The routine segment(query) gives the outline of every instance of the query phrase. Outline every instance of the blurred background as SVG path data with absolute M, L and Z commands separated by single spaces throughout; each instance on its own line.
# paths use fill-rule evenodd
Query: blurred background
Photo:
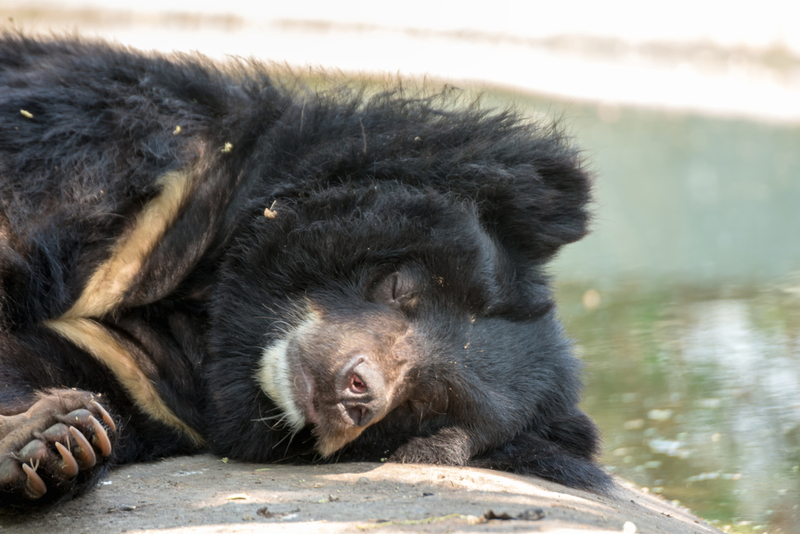
M 232 54 L 304 67 L 326 67 L 350 76 L 399 75 L 484 93 L 487 103 L 516 107 L 541 120 L 558 120 L 581 146 L 597 179 L 593 235 L 565 250 L 553 266 L 562 317 L 586 365 L 585 410 L 599 422 L 605 437 L 605 463 L 616 473 L 730 531 L 800 533 L 800 2 L 763 0 L 755 4 L 694 0 L 663 2 L 566 0 L 558 4 L 496 0 L 477 9 L 456 1 L 412 0 L 390 3 L 347 0 L 248 4 L 168 0 L 0 1 L 0 25 L 33 34 L 72 33 L 109 40 L 147 50 L 199 52 L 220 59 Z

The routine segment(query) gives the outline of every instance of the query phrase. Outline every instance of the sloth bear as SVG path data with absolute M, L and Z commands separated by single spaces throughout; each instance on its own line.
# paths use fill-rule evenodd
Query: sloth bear
M 453 90 L 425 95 L 353 85 L 317 90 L 255 61 L 213 62 L 197 55 L 161 56 L 72 38 L 41 40 L 6 34 L 0 40 L 0 507 L 7 513 L 42 508 L 90 489 L 110 466 L 203 450 L 255 462 L 389 461 L 484 467 L 536 475 L 574 487 L 604 492 L 612 482 L 593 460 L 598 451 L 597 427 L 578 409 L 579 365 L 557 319 L 545 265 L 562 246 L 586 234 L 591 182 L 577 151 L 557 128 L 526 121 L 515 113 L 454 102 Z

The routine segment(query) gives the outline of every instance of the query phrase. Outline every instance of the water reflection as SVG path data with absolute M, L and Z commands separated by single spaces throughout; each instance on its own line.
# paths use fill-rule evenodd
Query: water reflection
M 718 520 L 720 526 L 733 523 L 737 532 L 800 532 L 800 299 L 791 287 L 753 291 L 725 290 L 709 293 L 675 290 L 657 292 L 629 289 L 594 295 L 587 306 L 586 287 L 568 286 L 560 288 L 561 313 L 569 332 L 576 340 L 587 371 L 585 408 L 602 427 L 605 438 L 605 462 L 623 477 L 686 506 L 708 520 Z

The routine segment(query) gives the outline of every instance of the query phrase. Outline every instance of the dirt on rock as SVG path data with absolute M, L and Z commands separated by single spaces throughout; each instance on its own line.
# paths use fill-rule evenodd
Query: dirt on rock
M 173 458 L 156 463 L 132 465 L 116 469 L 92 492 L 49 512 L 21 518 L 0 516 L 0 533 L 38 534 L 43 533 L 158 533 L 351 532 L 508 532 L 513 531 L 578 533 L 716 533 L 720 531 L 660 498 L 639 491 L 620 481 L 614 495 L 602 496 L 571 489 L 535 478 L 479 469 L 397 464 L 351 463 L 315 466 L 269 465 L 227 461 L 208 455 Z

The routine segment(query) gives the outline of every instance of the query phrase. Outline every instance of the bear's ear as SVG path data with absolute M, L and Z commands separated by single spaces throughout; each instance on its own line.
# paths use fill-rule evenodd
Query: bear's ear
M 549 260 L 564 245 L 578 240 L 587 234 L 590 216 L 587 208 L 591 199 L 592 179 L 578 150 L 561 125 L 555 122 L 539 122 L 531 120 L 516 110 L 484 110 L 478 105 L 462 112 L 450 115 L 420 137 L 421 153 L 431 155 L 419 166 L 434 177 L 431 182 L 434 187 L 476 204 L 483 223 L 512 254 L 523 260 L 542 262 Z
M 558 137 L 526 139 L 516 147 L 516 151 L 488 161 L 467 163 L 457 170 L 462 179 L 455 181 L 474 186 L 471 191 L 459 191 L 476 203 L 482 222 L 513 255 L 529 261 L 544 262 L 552 258 L 561 246 L 577 241 L 587 234 L 590 219 L 589 206 L 592 190 L 592 176 L 584 167 L 578 151 Z
M 533 166 L 511 169 L 512 179 L 505 178 L 495 185 L 482 192 L 484 197 L 479 200 L 479 208 L 483 222 L 509 250 L 522 254 L 526 259 L 534 261 L 547 261 L 564 245 L 577 241 L 587 235 L 590 216 L 587 208 L 591 197 L 591 182 L 587 173 L 578 165 L 570 165 L 565 161 L 560 166 L 537 169 Z

